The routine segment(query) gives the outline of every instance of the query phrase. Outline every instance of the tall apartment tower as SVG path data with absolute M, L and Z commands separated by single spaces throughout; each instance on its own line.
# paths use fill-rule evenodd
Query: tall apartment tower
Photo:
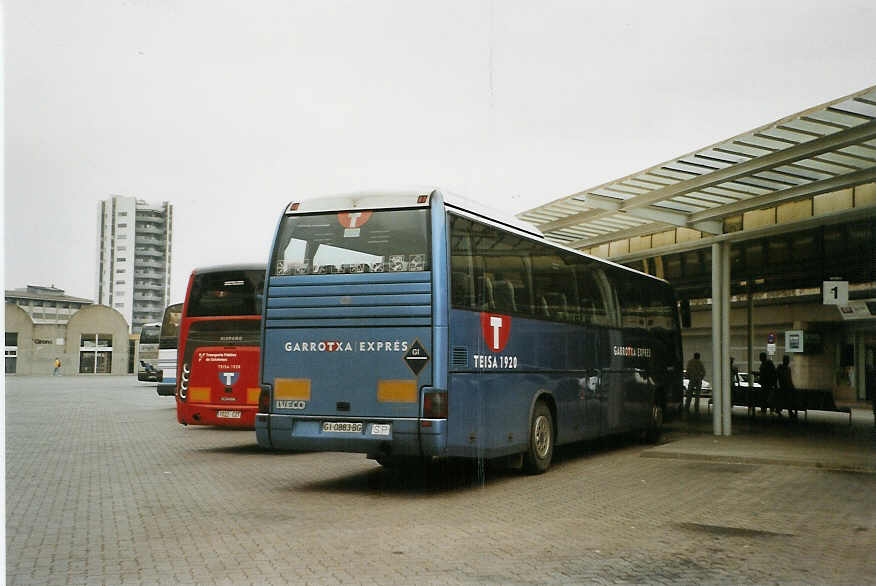
M 124 315 L 132 330 L 136 334 L 145 323 L 161 321 L 165 306 L 169 303 L 172 242 L 173 206 L 166 201 L 159 204 L 150 203 L 131 197 L 115 195 L 98 203 L 98 219 L 96 303 L 112 307 Z

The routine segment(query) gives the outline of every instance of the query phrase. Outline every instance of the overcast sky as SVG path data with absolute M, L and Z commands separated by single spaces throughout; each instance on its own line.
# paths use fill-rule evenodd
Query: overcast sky
M 188 274 L 194 266 L 244 261 L 266 261 L 273 229 L 285 204 L 306 196 L 387 186 L 436 185 L 515 213 L 633 172 L 876 83 L 876 1 L 862 1 L 528 2 L 447 1 L 251 2 L 135 0 L 75 1 L 9 0 L 5 6 L 5 287 L 54 284 L 75 296 L 95 298 L 97 201 L 117 193 L 175 205 L 172 301 L 181 300 Z

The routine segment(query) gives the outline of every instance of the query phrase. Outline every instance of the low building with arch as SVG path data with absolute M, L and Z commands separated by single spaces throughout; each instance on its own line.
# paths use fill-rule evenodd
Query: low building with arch
M 53 375 L 55 359 L 61 360 L 60 375 L 87 374 L 107 374 L 122 375 L 129 373 L 129 327 L 123 316 L 116 310 L 102 305 L 88 305 L 77 310 L 65 324 L 36 324 L 25 310 L 13 303 L 7 302 L 5 310 L 5 374 L 28 375 Z

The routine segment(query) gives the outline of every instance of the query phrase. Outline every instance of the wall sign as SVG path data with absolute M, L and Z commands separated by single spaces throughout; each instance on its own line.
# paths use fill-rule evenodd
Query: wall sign
M 823 304 L 828 305 L 848 305 L 848 281 L 823 281 Z

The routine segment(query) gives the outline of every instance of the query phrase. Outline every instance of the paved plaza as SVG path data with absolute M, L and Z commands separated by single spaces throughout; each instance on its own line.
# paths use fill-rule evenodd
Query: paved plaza
M 659 452 L 630 440 L 611 440 L 560 449 L 549 473 L 533 477 L 499 466 L 452 463 L 413 473 L 389 472 L 358 454 L 270 453 L 257 448 L 254 431 L 182 426 L 176 422 L 174 402 L 129 377 L 6 377 L 7 584 L 424 584 L 486 584 L 597 583 L 667 584 L 876 583 L 876 475 L 871 470 L 807 465 L 804 460 L 736 459 L 678 457 L 664 451 L 685 442 L 709 440 L 709 435 L 680 422 L 670 429 Z

